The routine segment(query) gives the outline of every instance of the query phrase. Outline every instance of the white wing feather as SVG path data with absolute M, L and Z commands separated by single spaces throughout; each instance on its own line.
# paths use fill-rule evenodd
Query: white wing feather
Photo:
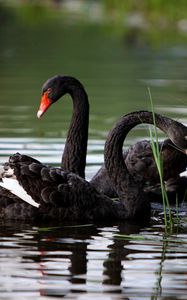
M 25 190 L 23 188 L 18 182 L 16 179 L 8 178 L 4 177 L 6 178 L 2 178 L 2 182 L 0 182 L 0 186 L 8 190 L 12 193 L 18 197 L 22 200 L 23 200 L 31 205 L 37 207 L 38 209 L 39 205 L 39 204 L 33 200 L 31 196 L 27 194 Z

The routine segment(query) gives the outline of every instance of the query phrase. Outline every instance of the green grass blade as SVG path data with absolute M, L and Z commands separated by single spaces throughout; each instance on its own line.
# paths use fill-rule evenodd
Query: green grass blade
M 159 175 L 160 180 L 161 190 L 163 202 L 164 217 L 166 229 L 170 228 L 171 229 L 173 228 L 173 224 L 174 224 L 171 212 L 169 201 L 166 190 L 165 184 L 163 178 L 163 162 L 159 148 L 158 135 L 155 117 L 153 102 L 151 93 L 149 87 L 148 89 L 151 106 L 151 109 L 153 117 L 153 133 L 151 129 L 150 128 L 150 133 L 151 145 L 155 162 Z M 167 213 L 168 211 L 168 215 Z M 169 221 L 168 219 L 169 217 Z

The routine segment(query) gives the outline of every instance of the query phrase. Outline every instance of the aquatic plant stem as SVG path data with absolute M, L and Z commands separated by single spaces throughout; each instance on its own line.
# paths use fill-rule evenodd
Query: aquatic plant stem
M 166 228 L 168 228 L 168 224 L 170 228 L 173 228 L 174 223 L 173 220 L 172 216 L 169 202 L 166 190 L 165 184 L 163 178 L 163 161 L 160 153 L 159 146 L 157 129 L 154 111 L 152 96 L 150 90 L 150 88 L 148 88 L 148 91 L 151 105 L 151 109 L 153 117 L 154 131 L 154 137 L 151 128 L 150 129 L 151 146 L 152 148 L 153 154 L 157 168 L 159 174 L 161 189 L 162 196 L 163 202 L 164 216 L 165 224 Z M 169 225 L 168 223 L 167 215 L 167 211 L 168 209 L 169 220 Z

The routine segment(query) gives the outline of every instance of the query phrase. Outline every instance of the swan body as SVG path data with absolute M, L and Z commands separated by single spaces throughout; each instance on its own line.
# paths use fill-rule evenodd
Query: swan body
M 129 172 L 134 176 L 136 176 L 141 180 L 150 184 L 156 183 L 160 182 L 159 174 L 158 173 L 155 162 L 152 149 L 150 142 L 145 140 L 135 144 L 128 149 L 125 161 L 128 167 Z M 167 139 L 159 143 L 159 148 L 161 156 L 163 163 L 163 178 L 165 182 L 171 178 L 174 178 L 185 170 L 187 165 L 187 155 L 179 149 L 180 143 L 176 145 L 169 139 Z
M 32 162 L 28 156 L 17 153 L 9 158 L 9 167 L 13 170 L 17 180 L 20 182 L 23 188 L 32 198 L 37 205 L 37 209 L 27 203 L 20 202 L 20 207 L 18 210 L 18 204 L 16 201 L 0 211 L 3 218 L 12 218 L 24 220 L 27 219 L 31 214 L 31 219 L 46 220 L 50 219 L 59 220 L 79 220 L 116 219 L 120 218 L 121 219 L 128 217 L 126 210 L 120 202 L 116 202 L 105 196 L 100 194 L 83 178 L 73 173 L 65 171 L 59 168 L 50 168 L 40 163 Z M 15 210 L 17 210 L 19 214 L 15 215 Z M 20 201 L 24 200 L 23 197 Z
M 11 173 L 9 169 L 13 170 L 12 173 L 26 192 L 38 205 L 35 207 L 20 200 L 1 208 L 1 217 L 5 218 L 22 219 L 37 219 L 41 220 L 45 219 L 66 220 L 87 220 L 91 221 L 98 220 L 107 220 L 118 219 L 122 220 L 129 219 L 145 219 L 150 216 L 150 204 L 148 199 L 143 190 L 143 183 L 132 176 L 129 172 L 123 158 L 122 149 L 123 143 L 128 133 L 132 128 L 141 123 L 153 123 L 153 117 L 151 112 L 143 111 L 128 114 L 121 118 L 110 132 L 106 140 L 104 153 L 106 170 L 113 185 L 119 197 L 119 201 L 113 201 L 102 193 L 100 193 L 88 182 L 85 179 L 74 173 L 65 171 L 61 168 L 48 167 L 37 161 L 27 156 L 17 153 L 11 156 L 6 164 L 6 171 L 0 173 L 2 178 Z M 181 123 L 155 113 L 156 125 L 170 137 L 172 127 L 172 136 L 173 142 L 180 145 L 185 152 L 187 148 L 187 128 Z
M 150 199 L 159 199 L 159 194 L 161 198 L 162 198 L 160 189 L 158 185 L 160 183 L 160 179 L 153 155 L 152 149 L 150 141 L 146 140 L 141 141 L 136 143 L 130 147 L 127 151 L 123 152 L 123 158 L 126 164 L 128 170 L 130 174 L 138 180 L 144 182 L 145 192 L 149 192 Z M 187 156 L 184 152 L 177 148 L 175 144 L 169 139 L 167 139 L 162 142 L 159 142 L 159 147 L 163 164 L 163 178 L 166 183 L 166 189 L 168 186 L 168 193 L 171 189 L 171 182 L 173 183 L 173 187 L 175 186 L 175 182 L 179 183 L 179 178 L 180 174 L 186 170 L 187 164 Z M 99 191 L 110 197 L 117 197 L 117 195 L 114 187 L 113 187 L 104 164 L 94 176 L 90 181 L 93 186 Z M 174 194 L 175 189 L 171 190 Z M 180 147 L 180 144 L 177 146 Z

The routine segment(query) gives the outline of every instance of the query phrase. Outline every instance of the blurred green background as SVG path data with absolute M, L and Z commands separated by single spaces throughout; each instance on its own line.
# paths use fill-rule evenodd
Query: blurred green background
M 51 112 L 40 121 L 36 121 L 36 113 L 39 105 L 41 85 L 50 77 L 56 74 L 64 74 L 77 77 L 84 85 L 89 96 L 90 104 L 90 138 L 104 139 L 108 131 L 117 119 L 122 115 L 133 110 L 144 109 L 150 109 L 150 102 L 147 87 L 150 87 L 156 111 L 160 111 L 168 115 L 186 122 L 186 110 L 187 70 L 186 66 L 187 52 L 187 6 L 186 1 L 136 0 L 105 0 L 101 1 L 85 0 L 42 0 L 7 0 L 0 2 L 0 127 L 0 136 L 65 137 L 72 111 L 72 102 L 67 99 L 51 108 Z

